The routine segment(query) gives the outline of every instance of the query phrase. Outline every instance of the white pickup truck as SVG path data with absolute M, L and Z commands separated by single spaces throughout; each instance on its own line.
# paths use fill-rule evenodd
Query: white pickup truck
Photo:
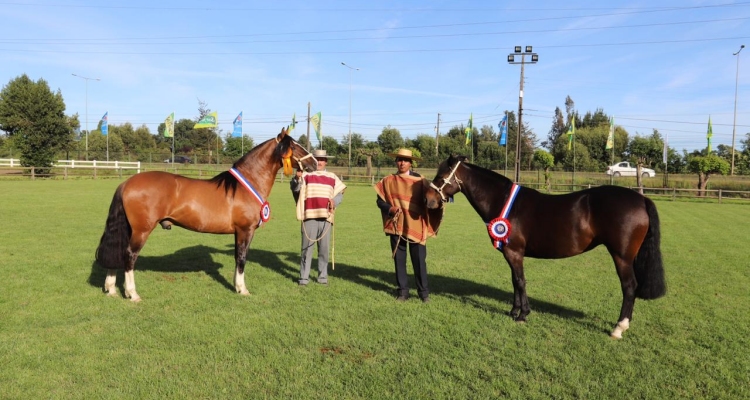
M 616 164 L 608 167 L 606 173 L 607 175 L 611 175 L 615 177 L 624 176 L 636 176 L 637 171 L 636 166 L 632 165 L 628 162 L 620 162 Z M 654 177 L 656 172 L 652 169 L 643 167 L 641 169 L 641 176 L 645 178 L 648 177 Z

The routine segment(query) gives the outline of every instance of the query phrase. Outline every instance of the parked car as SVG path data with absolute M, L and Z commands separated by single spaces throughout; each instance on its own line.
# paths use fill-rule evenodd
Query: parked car
M 185 164 L 192 163 L 192 161 L 189 157 L 185 156 L 175 156 L 174 158 L 174 162 L 177 163 L 181 163 Z M 171 158 L 169 158 L 164 160 L 165 163 L 170 163 L 172 162 Z
M 616 164 L 608 167 L 606 173 L 607 175 L 611 175 L 615 177 L 624 176 L 636 176 L 637 171 L 636 167 L 630 163 L 625 161 Z M 653 169 L 642 167 L 641 170 L 641 176 L 645 178 L 648 177 L 655 177 L 655 172 Z

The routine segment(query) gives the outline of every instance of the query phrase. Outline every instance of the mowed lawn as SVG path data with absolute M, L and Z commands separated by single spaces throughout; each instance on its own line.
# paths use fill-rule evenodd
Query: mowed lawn
M 448 206 L 439 236 L 428 243 L 428 266 L 432 303 L 397 303 L 392 296 L 393 266 L 371 186 L 350 186 L 338 211 L 335 232 L 335 269 L 330 272 L 330 286 L 297 287 L 300 232 L 287 182 L 277 183 L 271 196 L 272 220 L 257 232 L 249 253 L 246 277 L 251 297 L 233 293 L 233 236 L 200 234 L 178 228 L 154 230 L 136 265 L 136 285 L 143 300 L 140 304 L 102 294 L 104 272 L 94 264 L 94 254 L 118 180 L 34 181 L 0 181 L 0 399 L 69 398 L 312 398 L 316 399 L 563 398 L 750 398 L 750 350 L 750 206 L 657 201 L 662 223 L 662 244 L 669 294 L 655 301 L 636 301 L 634 318 L 622 341 L 611 340 L 608 335 L 618 317 L 621 300 L 619 281 L 607 251 L 602 248 L 565 260 L 526 260 L 527 285 L 532 311 L 526 324 L 516 324 L 508 315 L 512 299 L 510 272 L 500 253 L 491 248 L 484 225 L 461 194 Z

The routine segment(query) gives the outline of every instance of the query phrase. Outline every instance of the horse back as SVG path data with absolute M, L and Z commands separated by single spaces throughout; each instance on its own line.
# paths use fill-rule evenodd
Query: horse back
M 245 220 L 247 224 L 252 224 L 253 214 L 248 211 L 246 195 L 240 191 L 236 193 L 228 192 L 209 180 L 194 179 L 161 171 L 150 171 L 135 175 L 123 183 L 123 200 L 126 213 L 132 224 L 139 225 L 140 229 L 150 232 L 161 220 L 167 220 L 178 226 L 198 232 L 219 233 L 234 233 L 236 222 Z M 238 200 L 246 207 L 236 207 Z M 259 207 L 254 215 L 258 215 Z
M 635 241 L 639 246 L 648 230 L 649 220 L 644 197 L 631 189 L 614 186 L 603 186 L 561 195 L 550 195 L 531 190 L 526 193 L 520 193 L 515 206 L 520 208 L 513 224 L 512 243 L 514 238 L 521 241 L 527 256 L 539 258 L 560 258 L 569 257 L 592 249 L 601 244 L 618 247 L 630 247 Z

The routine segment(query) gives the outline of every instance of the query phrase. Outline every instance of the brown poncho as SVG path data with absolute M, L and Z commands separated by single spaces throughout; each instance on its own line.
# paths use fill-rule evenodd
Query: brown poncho
M 380 198 L 393 206 L 399 207 L 401 211 L 395 219 L 389 216 L 387 212 L 382 211 L 383 229 L 386 234 L 400 235 L 411 241 L 425 244 L 427 238 L 436 236 L 443 213 L 443 209 L 429 209 L 425 206 L 424 197 L 425 185 L 422 178 L 406 174 L 394 174 L 385 177 L 373 187 Z

